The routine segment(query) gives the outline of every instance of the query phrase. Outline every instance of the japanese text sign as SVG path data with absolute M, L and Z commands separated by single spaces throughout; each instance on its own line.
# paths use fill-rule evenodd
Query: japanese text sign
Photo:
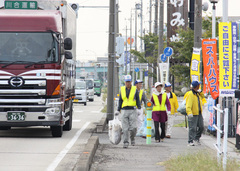
M 213 99 L 216 99 L 219 95 L 219 82 L 218 77 L 219 79 L 218 72 L 217 53 L 217 40 L 215 39 L 203 39 L 202 42 L 202 51 L 203 57 L 204 75 L 207 81 L 204 81 L 204 87 L 206 87 L 210 89 L 210 92 Z

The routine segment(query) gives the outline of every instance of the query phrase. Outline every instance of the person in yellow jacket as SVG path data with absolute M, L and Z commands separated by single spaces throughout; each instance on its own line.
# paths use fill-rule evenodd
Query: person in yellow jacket
M 136 109 L 136 105 L 138 109 L 141 109 L 141 106 L 139 98 L 139 94 L 136 87 L 131 85 L 132 82 L 131 75 L 126 75 L 125 78 L 125 86 L 122 86 L 121 89 L 119 99 L 118 108 L 116 113 L 114 114 L 117 115 L 120 113 L 121 110 L 122 116 L 121 120 L 122 124 L 123 138 L 123 144 L 124 142 L 123 148 L 128 148 L 129 142 L 129 130 L 130 132 L 131 145 L 134 146 L 135 144 L 135 138 L 137 130 L 137 123 L 136 125 L 137 119 L 137 115 L 139 115 L 139 113 Z
M 186 92 L 183 99 L 185 100 L 188 96 L 189 94 L 192 90 L 192 84 L 190 87 L 190 91 Z M 202 100 L 203 105 L 205 105 L 207 102 L 206 98 L 204 97 Z
M 203 109 L 202 107 L 203 105 L 202 100 L 204 97 L 204 96 L 203 92 L 200 92 L 199 89 L 201 82 L 195 81 L 193 81 L 192 84 L 192 91 L 189 92 L 187 97 L 186 100 L 186 110 L 188 117 L 189 133 L 188 140 L 188 144 L 189 146 L 200 145 L 200 138 L 204 128 L 203 122 L 203 118 L 202 113 Z
M 170 102 L 171 106 L 171 112 L 168 116 L 168 121 L 166 123 L 166 138 L 171 138 L 172 128 L 174 123 L 174 119 L 177 115 L 178 114 L 177 110 L 179 106 L 178 102 L 177 97 L 171 90 L 172 90 L 172 86 L 168 81 L 165 85 L 165 91 Z

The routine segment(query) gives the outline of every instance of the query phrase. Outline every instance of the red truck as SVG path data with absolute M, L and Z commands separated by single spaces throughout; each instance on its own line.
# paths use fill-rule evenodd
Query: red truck
M 66 1 L 52 0 L 40 0 L 36 1 L 5 1 L 4 5 L 0 10 L 0 130 L 7 130 L 13 127 L 44 126 L 50 126 L 53 137 L 61 137 L 64 130 L 69 131 L 72 127 L 73 104 L 72 101 L 75 95 L 75 83 L 76 73 L 75 69 L 76 53 L 76 13 Z

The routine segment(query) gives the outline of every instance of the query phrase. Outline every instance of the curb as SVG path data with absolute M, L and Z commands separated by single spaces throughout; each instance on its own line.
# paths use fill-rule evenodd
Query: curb
M 97 136 L 91 136 L 87 143 L 87 144 L 84 149 L 83 153 L 81 154 L 79 159 L 76 165 L 73 170 L 76 171 L 89 171 L 91 164 L 91 163 L 96 152 L 97 148 L 99 144 L 99 137 Z
M 96 129 L 97 133 L 102 133 L 105 128 L 105 127 L 107 123 L 107 119 L 106 115 L 104 116 L 103 116 L 98 124 L 97 123 Z

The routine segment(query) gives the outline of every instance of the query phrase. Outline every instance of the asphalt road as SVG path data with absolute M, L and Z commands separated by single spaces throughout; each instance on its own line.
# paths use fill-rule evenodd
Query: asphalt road
M 62 138 L 56 138 L 52 137 L 51 132 L 49 127 L 38 127 L 18 128 L 14 128 L 6 131 L 0 130 L 0 170 L 8 171 L 23 171 L 32 170 L 37 171 L 50 170 L 48 171 L 57 170 L 62 170 L 64 171 L 73 169 L 86 144 L 92 133 L 92 131 L 95 127 L 95 125 L 99 122 L 103 115 L 100 111 L 103 106 L 102 102 L 100 97 L 95 96 L 94 102 L 87 102 L 87 107 L 82 104 L 74 104 L 73 123 L 73 127 L 71 131 L 64 131 Z

